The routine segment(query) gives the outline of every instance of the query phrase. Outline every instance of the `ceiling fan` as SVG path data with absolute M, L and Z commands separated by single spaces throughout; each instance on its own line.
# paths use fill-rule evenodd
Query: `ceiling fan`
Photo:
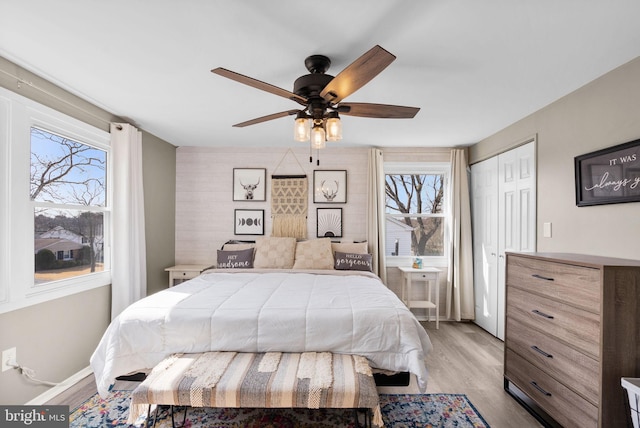
M 365 85 L 395 60 L 395 56 L 381 47 L 376 45 L 357 59 L 334 77 L 325 73 L 329 69 L 331 62 L 329 58 L 323 55 L 311 55 L 305 59 L 305 66 L 310 73 L 296 79 L 292 92 L 247 76 L 222 68 L 214 68 L 211 72 L 247 85 L 294 101 L 301 105 L 303 109 L 293 109 L 253 119 L 233 125 L 235 127 L 244 127 L 291 115 L 296 115 L 295 139 L 299 141 L 311 140 L 313 148 L 323 148 L 325 139 L 332 141 L 341 139 L 341 126 L 338 114 L 371 118 L 413 118 L 421 109 L 414 107 L 368 103 L 341 102 L 347 97 Z

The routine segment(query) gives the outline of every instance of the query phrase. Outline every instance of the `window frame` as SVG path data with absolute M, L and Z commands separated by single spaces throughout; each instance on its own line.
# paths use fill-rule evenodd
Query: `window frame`
M 418 256 L 423 262 L 423 266 L 442 267 L 447 267 L 449 258 L 450 244 L 450 205 L 449 201 L 450 195 L 450 162 L 384 162 L 383 168 L 385 184 L 387 175 L 407 175 L 411 174 L 432 175 L 443 175 L 443 194 L 442 213 L 430 213 L 410 214 L 411 217 L 421 217 L 425 218 L 440 217 L 444 218 L 444 251 L 442 256 Z M 385 254 L 385 259 L 387 267 L 410 266 L 416 257 L 414 256 L 390 256 Z M 387 213 L 385 207 L 385 223 L 387 218 L 391 218 L 406 217 L 406 214 L 397 214 Z M 385 229 L 385 240 L 387 239 L 386 228 Z
M 3 172 L 0 188 L 0 236 L 6 237 L 0 246 L 0 314 L 111 284 L 111 224 L 113 168 L 111 164 L 112 157 L 109 133 L 17 94 L 4 88 L 0 88 L 0 168 Z M 34 228 L 34 216 L 36 204 L 30 197 L 31 133 L 32 126 L 63 136 L 106 152 L 107 166 L 105 171 L 107 183 L 104 216 L 105 270 L 67 279 L 35 285 Z M 93 207 L 63 205 L 59 208 L 92 211 Z

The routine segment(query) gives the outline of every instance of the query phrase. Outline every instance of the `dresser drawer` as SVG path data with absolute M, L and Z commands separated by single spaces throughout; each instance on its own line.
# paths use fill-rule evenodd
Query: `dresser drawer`
M 507 348 L 505 355 L 505 376 L 532 399 L 560 424 L 566 427 L 596 427 L 598 423 L 598 408 L 518 355 Z
M 529 328 L 509 316 L 507 319 L 506 340 L 507 347 L 570 388 L 587 398 L 593 404 L 598 405 L 599 399 L 599 366 L 598 361 L 552 338 L 545 334 Z
M 510 286 L 507 291 L 507 319 L 512 318 L 529 328 L 534 328 L 553 338 L 557 338 L 599 360 L 600 319 L 599 315 L 554 301 Z
M 600 313 L 600 292 L 601 270 L 550 261 L 508 255 L 509 258 L 506 281 L 508 285 L 528 290 L 593 312 Z

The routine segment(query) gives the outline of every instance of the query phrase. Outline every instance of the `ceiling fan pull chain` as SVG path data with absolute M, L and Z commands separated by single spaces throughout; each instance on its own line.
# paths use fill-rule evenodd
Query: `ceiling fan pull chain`
M 320 164 L 319 155 L 319 149 L 317 149 L 317 156 L 316 154 L 317 158 L 317 166 L 321 165 Z

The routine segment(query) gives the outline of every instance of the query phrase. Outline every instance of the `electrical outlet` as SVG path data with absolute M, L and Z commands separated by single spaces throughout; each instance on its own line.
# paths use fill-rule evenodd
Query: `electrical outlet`
M 6 364 L 9 362 L 13 364 L 17 364 L 16 349 L 15 347 L 2 351 L 2 372 L 9 370 L 15 368 Z

